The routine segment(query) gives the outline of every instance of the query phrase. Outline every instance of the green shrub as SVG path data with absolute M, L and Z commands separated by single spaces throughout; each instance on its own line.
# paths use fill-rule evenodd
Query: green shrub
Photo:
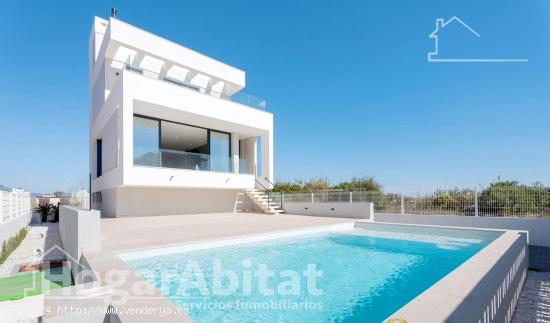
M 34 209 L 34 212 L 36 212 L 40 214 L 41 216 L 41 221 L 42 223 L 47 222 L 47 218 L 50 213 L 51 213 L 53 209 L 53 205 L 50 203 L 44 202 L 46 203 L 40 204 Z
M 325 191 L 330 189 L 331 187 L 329 179 L 326 177 L 322 177 L 318 178 L 315 178 L 308 181 L 304 183 L 303 188 L 304 191 L 308 192 Z
M 489 187 L 482 191 L 479 197 L 479 204 L 480 212 L 493 215 L 500 216 L 531 215 L 542 215 L 550 213 L 550 188 L 541 185 L 537 183 L 533 185 L 522 185 L 515 181 L 501 181 L 503 182 L 492 183 Z
M 439 195 L 438 193 L 434 199 L 433 204 L 436 208 L 437 207 L 441 208 L 445 210 L 455 210 L 459 204 L 456 198 L 447 193 L 440 193 Z
M 364 176 L 362 177 L 352 177 L 351 181 L 347 182 L 342 182 L 333 187 L 336 189 L 341 189 L 344 191 L 359 191 L 378 192 L 382 192 L 383 188 L 381 184 L 376 181 L 373 177 Z
M 277 192 L 298 192 L 302 191 L 302 187 L 298 183 L 278 182 L 274 184 L 272 191 Z
M 15 236 L 2 243 L 2 249 L 0 253 L 0 264 L 4 263 L 5 261 L 8 257 L 21 243 L 26 236 L 27 232 L 26 228 L 22 228 Z

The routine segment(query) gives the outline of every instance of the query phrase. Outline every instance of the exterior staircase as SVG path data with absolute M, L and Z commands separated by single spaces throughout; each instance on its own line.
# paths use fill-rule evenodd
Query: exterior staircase
M 271 201 L 269 201 L 268 195 L 264 192 L 260 190 L 253 188 L 255 189 L 247 189 L 246 192 L 247 196 L 253 201 L 255 205 L 259 207 L 264 213 L 271 214 L 279 214 L 285 211 L 279 208 L 278 204 Z

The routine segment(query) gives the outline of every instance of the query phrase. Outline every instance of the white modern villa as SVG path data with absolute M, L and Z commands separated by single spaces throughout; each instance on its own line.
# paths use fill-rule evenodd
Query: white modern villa
M 254 187 L 269 188 L 273 179 L 273 114 L 266 111 L 266 102 L 239 92 L 246 86 L 245 72 L 112 17 L 108 20 L 95 17 L 89 40 L 89 114 L 90 140 L 89 144 L 92 208 L 101 210 L 103 216 L 114 217 L 239 211 L 266 208 L 265 198 L 254 191 Z
M 201 322 L 322 322 L 333 321 L 413 323 L 438 322 L 507 323 L 550 322 L 550 187 L 499 181 L 482 190 L 457 189 L 416 196 L 361 188 L 373 185 L 369 176 L 317 191 L 300 184 L 297 191 L 274 185 L 274 115 L 266 110 L 266 102 L 243 93 L 246 83 L 245 72 L 119 20 L 113 7 L 109 20 L 94 16 L 89 40 L 89 191 L 78 185 L 70 195 L 65 192 L 38 196 L 29 188 L 29 192 L 0 185 L 0 322 L 91 322 L 144 323 Z M 87 25 L 80 40 L 87 37 Z

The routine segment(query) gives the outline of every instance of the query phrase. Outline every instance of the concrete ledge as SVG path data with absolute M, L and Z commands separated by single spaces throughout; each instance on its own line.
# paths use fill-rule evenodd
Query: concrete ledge
M 83 249 L 95 250 L 100 247 L 100 212 L 97 210 L 87 210 L 69 206 L 61 206 L 60 210 L 59 229 L 60 236 L 64 249 L 62 249 L 71 263 L 71 270 L 76 281 L 80 269 L 84 266 L 80 263 Z M 79 280 L 74 283 L 81 283 Z
M 507 217 L 482 217 L 451 215 L 430 215 L 408 214 L 403 215 L 390 213 L 376 213 L 374 217 L 376 222 L 386 222 L 406 224 L 429 225 L 464 227 L 480 229 L 479 228 L 529 231 L 528 242 L 531 245 L 550 247 L 550 219 L 529 218 Z
M 374 203 L 360 203 L 338 202 L 321 202 L 317 203 L 301 202 L 284 202 L 283 207 L 286 213 L 300 215 L 323 216 L 346 218 L 367 219 L 372 219 L 374 214 Z
M 329 232 L 343 232 L 353 230 L 355 226 L 355 222 L 347 222 L 343 223 L 319 226 L 302 229 L 276 231 L 267 233 L 246 235 L 223 239 L 218 239 L 198 241 L 188 243 L 171 245 L 153 248 L 146 248 L 134 250 L 129 250 L 115 253 L 121 260 L 126 261 L 151 257 L 168 255 L 220 247 L 240 245 L 292 237 L 309 235 L 318 233 Z
M 527 266 L 527 240 L 525 232 L 508 231 L 431 287 L 415 298 L 392 315 L 387 319 L 405 319 L 408 323 L 424 322 L 510 322 L 518 298 L 526 276 Z

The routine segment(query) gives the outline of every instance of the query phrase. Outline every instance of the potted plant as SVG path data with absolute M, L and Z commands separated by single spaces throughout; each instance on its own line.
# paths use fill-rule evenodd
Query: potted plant
M 57 205 L 52 205 L 52 211 L 54 214 L 54 216 L 53 223 L 57 223 L 59 222 L 59 218 L 60 206 L 61 203 L 58 202 Z
M 50 213 L 51 213 L 53 206 L 51 203 L 44 202 L 43 204 L 39 204 L 34 210 L 36 212 L 40 214 L 41 216 L 41 221 L 42 223 L 47 222 L 47 218 Z

